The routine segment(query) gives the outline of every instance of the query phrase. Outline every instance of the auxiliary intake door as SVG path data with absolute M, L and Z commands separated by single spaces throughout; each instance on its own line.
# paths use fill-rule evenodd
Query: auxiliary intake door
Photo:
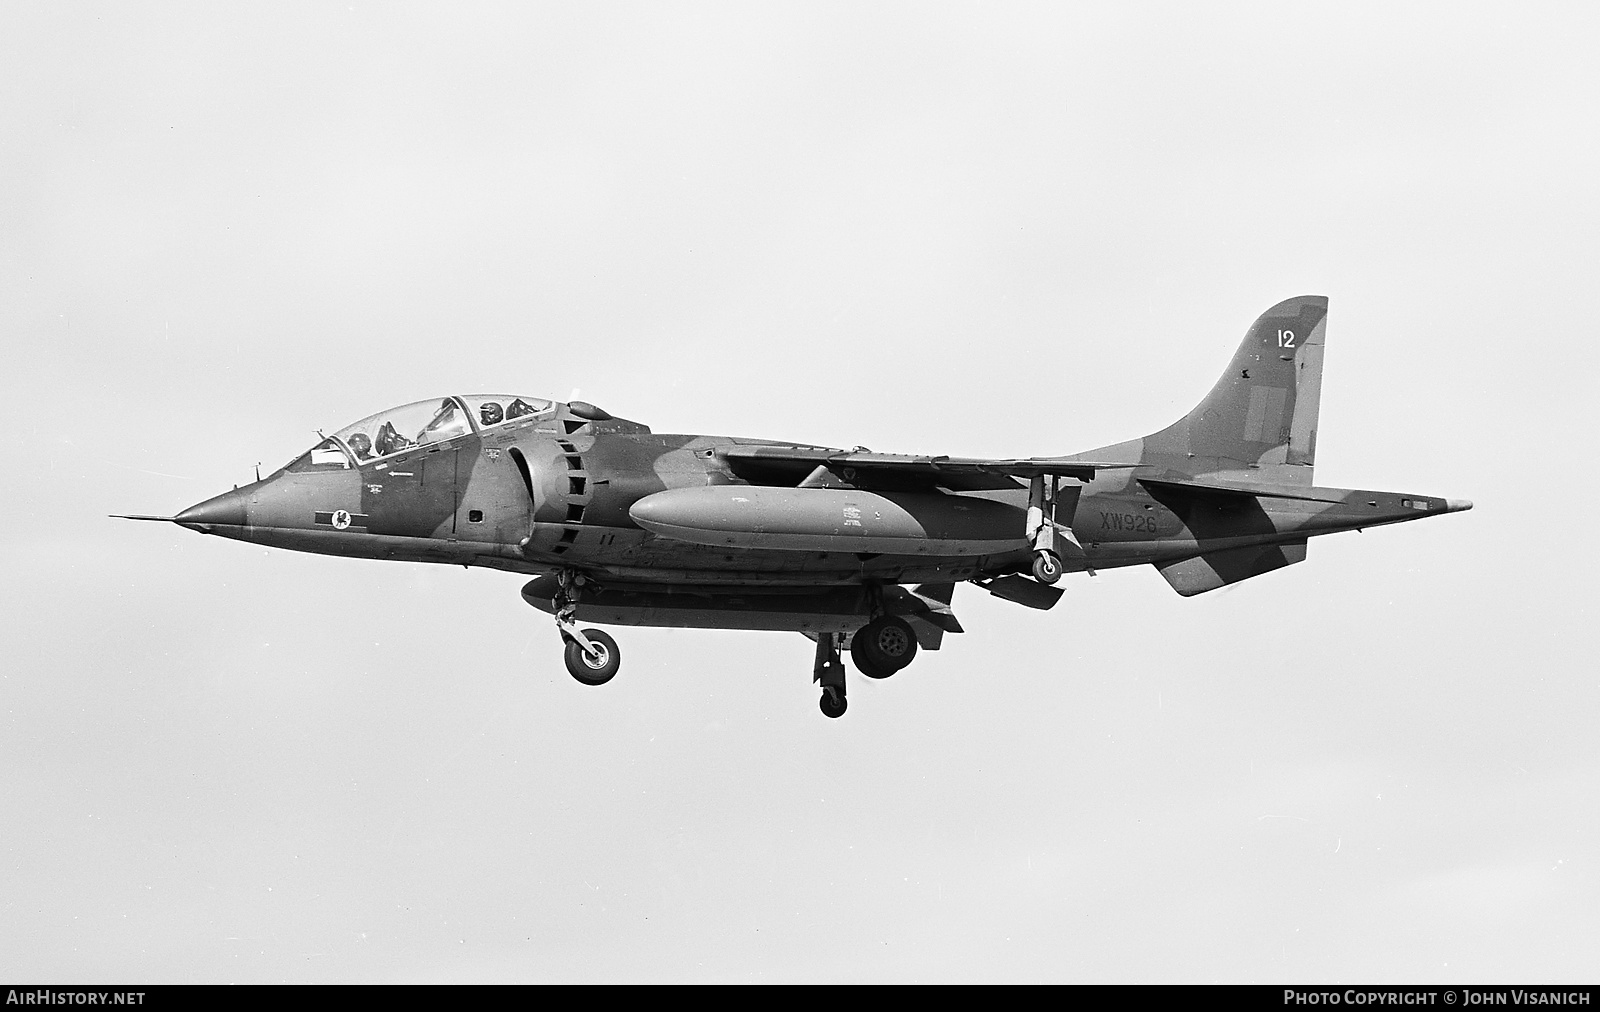
M 522 545 L 532 533 L 536 483 L 531 471 L 532 464 L 521 448 L 513 444 L 485 438 L 477 441 L 475 452 L 464 446 L 458 462 L 459 488 L 456 528 L 458 540 L 513 546 Z

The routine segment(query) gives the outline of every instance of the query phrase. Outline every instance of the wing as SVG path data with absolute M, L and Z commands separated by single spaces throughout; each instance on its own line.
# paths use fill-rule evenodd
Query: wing
M 858 488 L 887 491 L 907 491 L 942 488 L 958 492 L 1022 488 L 1017 480 L 1049 475 L 1092 481 L 1097 470 L 1132 469 L 1138 464 L 1083 461 L 1064 457 L 998 459 L 903 455 L 806 447 L 759 445 L 732 447 L 720 453 L 734 474 L 755 484 L 796 486 L 805 483 L 814 483 L 820 469 L 842 483 Z

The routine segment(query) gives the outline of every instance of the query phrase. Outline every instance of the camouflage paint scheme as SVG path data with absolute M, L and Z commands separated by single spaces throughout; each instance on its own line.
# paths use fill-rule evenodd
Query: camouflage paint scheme
M 555 611 L 559 574 L 583 574 L 588 589 L 577 603 L 577 618 L 598 622 L 851 633 L 879 613 L 906 616 L 924 648 L 937 648 L 943 631 L 961 631 L 949 608 L 954 583 L 970 581 L 1007 600 L 1047 609 L 1061 593 L 1028 575 L 1040 543 L 1029 513 L 1043 480 L 1063 485 L 1051 503 L 1061 568 L 1070 573 L 1149 563 L 1183 596 L 1197 594 L 1305 560 L 1308 538 L 1469 509 L 1470 502 L 1416 494 L 1316 487 L 1313 478 L 1327 307 L 1324 297 L 1303 296 L 1275 304 L 1254 323 L 1210 394 L 1186 417 L 1149 436 L 1067 457 L 1000 461 L 898 456 L 731 437 L 661 434 L 582 402 L 554 403 L 537 414 L 484 427 L 459 398 L 446 398 L 473 419 L 470 431 L 379 460 L 364 460 L 341 444 L 345 460 L 310 470 L 289 468 L 168 517 L 189 529 L 269 546 L 326 554 L 487 567 L 534 575 L 523 596 L 539 609 Z

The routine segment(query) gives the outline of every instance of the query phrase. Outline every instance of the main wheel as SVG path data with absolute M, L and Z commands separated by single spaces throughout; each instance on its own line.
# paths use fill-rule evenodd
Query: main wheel
M 831 718 L 838 718 L 846 712 L 848 704 L 845 695 L 829 689 L 824 691 L 819 700 L 819 707 L 824 714 Z
M 854 635 L 850 648 L 853 660 L 860 671 L 872 678 L 886 678 L 909 664 L 914 659 L 918 646 L 914 631 L 904 620 L 894 616 L 883 616 L 870 622 Z
M 858 671 L 867 676 L 874 679 L 885 679 L 896 672 L 892 669 L 879 668 L 876 663 L 867 656 L 865 651 L 856 647 L 852 644 L 851 653 L 854 664 Z
M 1042 551 L 1036 555 L 1032 568 L 1034 576 L 1039 582 L 1049 585 L 1058 582 L 1064 572 L 1064 568 L 1060 559 L 1054 552 Z
M 850 651 L 855 667 L 863 674 L 875 679 L 882 679 L 894 674 L 896 669 L 888 667 L 881 666 L 867 646 L 865 637 L 861 633 L 857 633 L 851 644 Z
M 613 638 L 603 631 L 591 629 L 581 631 L 597 651 L 591 657 L 576 640 L 568 640 L 565 645 L 564 660 L 569 673 L 578 681 L 587 685 L 600 685 L 608 681 L 616 674 L 620 664 L 620 652 Z

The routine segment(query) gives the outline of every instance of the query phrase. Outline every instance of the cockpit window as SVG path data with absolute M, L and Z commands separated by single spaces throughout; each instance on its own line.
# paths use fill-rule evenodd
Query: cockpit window
M 449 397 L 418 402 L 381 412 L 340 430 L 337 434 L 361 463 L 418 447 L 445 441 L 467 433 L 471 430 L 463 407 L 456 399 Z
M 526 398 L 513 395 L 472 395 L 464 397 L 447 397 L 417 402 L 378 413 L 342 429 L 318 448 L 333 444 L 348 467 L 340 441 L 358 465 L 420 447 L 442 442 L 486 428 L 545 415 L 553 409 L 553 402 L 537 398 Z M 291 465 L 290 471 L 309 458 L 309 454 Z
M 425 444 L 444 441 L 468 433 L 469 427 L 463 412 L 453 398 L 442 399 L 435 411 L 432 418 L 419 434 L 417 440 L 419 444 Z
M 510 395 L 480 395 L 462 397 L 473 419 L 479 428 L 485 428 L 509 422 L 528 419 L 548 413 L 553 407 L 552 402 L 543 399 Z
M 294 473 L 313 471 L 349 469 L 350 462 L 343 448 L 335 438 L 328 438 L 301 456 L 297 458 L 284 468 L 285 472 Z

